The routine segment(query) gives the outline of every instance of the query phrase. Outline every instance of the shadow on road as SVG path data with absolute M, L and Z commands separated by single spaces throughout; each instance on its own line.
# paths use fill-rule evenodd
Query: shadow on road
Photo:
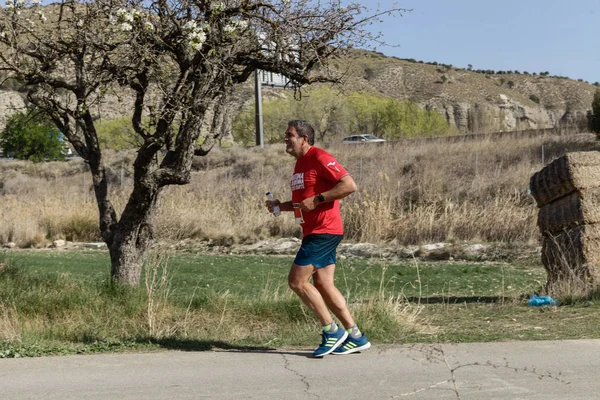
M 407 297 L 406 300 L 411 303 L 432 304 L 450 304 L 473 303 L 513 303 L 517 300 L 527 299 L 527 295 L 522 295 L 518 297 L 488 296 L 443 296 L 421 297 Z
M 163 339 L 147 338 L 139 341 L 142 342 L 155 344 L 167 349 L 185 351 L 208 351 L 217 350 L 233 352 L 255 353 L 281 355 L 282 354 L 312 358 L 312 351 L 284 351 L 273 348 L 260 346 L 244 346 L 234 345 L 221 341 L 210 341 L 182 339 Z

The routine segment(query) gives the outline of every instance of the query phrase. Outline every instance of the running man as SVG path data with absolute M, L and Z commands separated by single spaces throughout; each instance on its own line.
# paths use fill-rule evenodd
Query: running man
M 357 187 L 353 179 L 331 154 L 314 146 L 314 129 L 306 121 L 295 120 L 289 122 L 285 135 L 286 152 L 297 159 L 291 181 L 292 200 L 285 202 L 266 200 L 266 207 L 273 213 L 273 205 L 279 205 L 281 211 L 295 212 L 297 222 L 301 224 L 303 232 L 302 244 L 292 265 L 288 278 L 289 287 L 300 297 L 303 302 L 319 319 L 323 327 L 321 345 L 312 353 L 316 358 L 331 354 L 348 354 L 367 349 L 372 345 L 358 328 L 348 309 L 346 301 L 334 283 L 334 277 L 336 258 L 336 249 L 343 237 L 343 225 L 338 201 L 356 191 Z M 335 315 L 343 326 L 338 326 L 332 318 L 329 309 Z M 314 286 L 310 281 L 311 276 Z

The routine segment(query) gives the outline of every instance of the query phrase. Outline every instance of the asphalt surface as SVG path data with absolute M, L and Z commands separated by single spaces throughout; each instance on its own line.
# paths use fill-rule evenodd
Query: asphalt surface
M 430 345 L 374 346 L 365 352 L 343 356 L 330 355 L 320 359 L 310 358 L 310 349 L 301 349 L 270 351 L 215 351 L 193 352 L 170 351 L 150 353 L 87 355 L 0 360 L 0 399 L 120 399 L 287 399 L 440 399 L 480 400 L 495 399 L 511 400 L 524 399 L 557 400 L 600 399 L 600 340 L 509 342 L 501 343 Z

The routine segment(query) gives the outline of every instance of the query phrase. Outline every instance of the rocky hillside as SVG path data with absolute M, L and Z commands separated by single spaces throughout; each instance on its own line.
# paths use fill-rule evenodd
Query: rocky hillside
M 588 83 L 560 77 L 554 77 L 519 73 L 483 73 L 447 66 L 420 63 L 388 57 L 378 53 L 368 52 L 355 52 L 348 64 L 351 68 L 347 85 L 355 89 L 365 90 L 394 98 L 410 100 L 430 109 L 435 109 L 462 132 L 480 132 L 522 130 L 527 129 L 550 128 L 562 123 L 582 122 L 591 106 L 594 92 L 600 88 Z
M 343 85 L 350 91 L 360 90 L 393 98 L 415 102 L 426 108 L 436 110 L 462 132 L 491 132 L 549 128 L 564 124 L 585 124 L 585 114 L 591 107 L 594 91 L 600 89 L 592 84 L 565 78 L 518 73 L 481 73 L 444 65 L 434 65 L 398 59 L 374 52 L 355 51 L 346 59 L 334 61 L 332 65 L 338 69 L 349 68 Z M 0 89 L 0 130 L 4 125 L 7 116 L 26 105 L 23 94 L 9 88 Z M 109 98 L 97 108 L 99 117 L 109 119 L 122 115 L 123 110 L 129 109 L 126 99 Z M 249 82 L 239 93 L 238 101 L 242 104 L 253 100 L 252 89 L 253 82 Z M 264 88 L 264 94 L 268 95 L 269 90 Z

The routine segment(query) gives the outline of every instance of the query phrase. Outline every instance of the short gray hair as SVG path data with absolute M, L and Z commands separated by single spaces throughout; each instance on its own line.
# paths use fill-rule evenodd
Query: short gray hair
M 288 122 L 288 126 L 294 127 L 296 131 L 299 136 L 306 136 L 310 145 L 314 145 L 314 130 L 312 126 L 308 122 L 304 120 L 293 120 Z

